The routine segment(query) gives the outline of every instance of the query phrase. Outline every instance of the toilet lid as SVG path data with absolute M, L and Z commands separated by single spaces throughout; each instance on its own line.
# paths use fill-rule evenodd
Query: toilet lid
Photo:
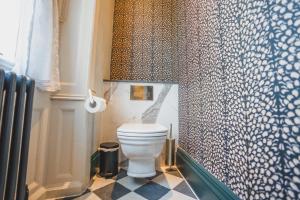
M 159 124 L 141 124 L 127 123 L 122 125 L 117 129 L 118 136 L 119 135 L 125 136 L 144 137 L 162 136 L 166 136 L 168 131 L 169 130 L 165 127 Z

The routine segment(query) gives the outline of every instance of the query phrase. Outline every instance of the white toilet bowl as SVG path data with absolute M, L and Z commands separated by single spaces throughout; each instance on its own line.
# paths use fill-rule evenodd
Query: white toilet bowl
M 140 178 L 145 177 L 150 177 L 156 175 L 155 166 L 155 160 L 160 154 L 163 148 L 165 141 L 167 135 L 168 129 L 161 125 L 157 124 L 124 124 L 117 129 L 117 133 L 121 148 L 124 154 L 129 160 L 129 164 L 127 174 L 128 176 Z

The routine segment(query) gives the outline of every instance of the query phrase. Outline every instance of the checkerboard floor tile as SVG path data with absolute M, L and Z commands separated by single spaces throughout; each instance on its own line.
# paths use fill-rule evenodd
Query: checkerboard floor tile
M 90 188 L 82 196 L 74 198 L 66 198 L 64 199 L 83 200 L 145 200 L 193 200 L 197 199 L 193 192 L 177 170 L 160 172 L 162 171 L 157 171 L 156 176 L 149 178 L 140 178 L 138 179 L 127 176 L 127 170 L 121 169 L 116 177 L 114 177 L 111 179 L 107 179 L 98 177 L 94 177 L 94 181 Z

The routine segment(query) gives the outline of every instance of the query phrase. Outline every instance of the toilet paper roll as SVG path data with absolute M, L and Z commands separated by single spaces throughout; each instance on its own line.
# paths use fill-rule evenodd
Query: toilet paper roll
M 102 98 L 96 96 L 92 96 L 92 98 L 90 97 L 87 98 L 85 102 L 85 105 L 84 105 L 87 112 L 92 113 L 103 112 L 106 108 L 106 100 Z

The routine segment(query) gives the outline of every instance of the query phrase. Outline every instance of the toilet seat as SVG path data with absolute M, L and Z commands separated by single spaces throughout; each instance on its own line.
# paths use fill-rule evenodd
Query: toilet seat
M 150 137 L 157 137 L 166 136 L 167 134 L 168 129 L 158 124 L 138 124 L 126 123 L 128 124 L 124 124 L 117 129 L 117 132 L 118 136 L 129 137 L 141 137 L 145 138 Z
M 167 134 L 166 132 L 156 133 L 131 133 L 121 132 L 117 132 L 118 136 L 129 137 L 144 138 L 155 137 L 159 137 L 166 136 Z

